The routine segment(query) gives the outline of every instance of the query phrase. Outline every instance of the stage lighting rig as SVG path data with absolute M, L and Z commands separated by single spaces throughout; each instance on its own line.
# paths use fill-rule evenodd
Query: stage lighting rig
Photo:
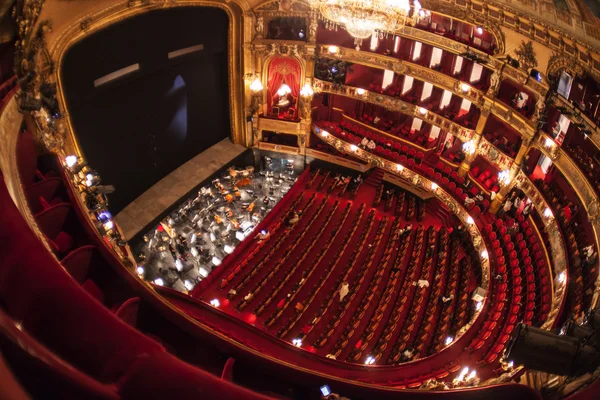
M 588 324 L 581 325 L 572 320 L 563 326 L 559 334 L 526 325 L 522 323 L 518 325 L 514 332 L 505 354 L 504 358 L 522 365 L 526 368 L 552 374 L 572 377 L 576 377 L 595 371 L 600 365 L 600 343 L 599 339 L 600 333 L 600 311 L 596 310 L 588 318 Z

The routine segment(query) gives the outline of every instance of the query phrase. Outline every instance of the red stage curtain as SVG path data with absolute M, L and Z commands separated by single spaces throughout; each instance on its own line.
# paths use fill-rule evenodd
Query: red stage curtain
M 267 92 L 268 108 L 268 113 L 271 113 L 272 107 L 276 98 L 277 91 L 285 82 L 291 89 L 291 94 L 292 98 L 291 107 L 295 110 L 293 118 L 296 118 L 297 103 L 299 95 L 301 74 L 300 65 L 297 60 L 290 57 L 276 57 L 269 63 L 268 76 L 268 88 Z

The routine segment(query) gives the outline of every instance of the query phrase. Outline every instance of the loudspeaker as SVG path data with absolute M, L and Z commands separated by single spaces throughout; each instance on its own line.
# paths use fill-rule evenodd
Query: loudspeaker
M 506 352 L 507 359 L 511 360 L 516 364 L 521 364 L 530 369 L 559 375 L 572 376 L 578 376 L 595 371 L 600 360 L 600 353 L 592 347 L 581 343 L 579 339 L 566 336 L 560 336 L 550 332 L 523 324 L 519 324 L 513 335 Z
M 472 295 L 472 300 L 477 301 L 475 302 L 480 302 L 484 300 L 487 293 L 488 292 L 484 289 L 480 287 L 477 287 L 474 291 Z
M 31 99 L 22 99 L 21 102 L 20 107 L 22 110 L 29 111 L 38 111 L 41 109 L 42 105 L 42 101 L 39 99 L 33 98 L 29 98 Z

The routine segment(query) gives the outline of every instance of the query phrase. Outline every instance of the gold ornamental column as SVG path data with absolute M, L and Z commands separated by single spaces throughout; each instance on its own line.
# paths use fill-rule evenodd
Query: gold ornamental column
M 252 141 L 251 145 L 256 145 L 260 139 L 261 135 L 258 129 L 258 123 L 260 114 L 263 113 L 264 101 L 264 87 L 266 87 L 263 71 L 264 58 L 267 46 L 259 44 L 260 45 L 250 45 L 253 56 L 254 69 L 254 73 L 249 73 L 246 75 L 247 79 L 251 82 L 249 88 L 249 98 L 250 96 L 248 116 L 251 117 L 252 125 Z
M 459 167 L 458 174 L 462 177 L 466 177 L 470 169 L 471 164 L 477 152 L 482 134 L 488 118 L 490 114 L 490 109 L 486 107 L 482 109 L 480 117 L 477 123 L 475 131 L 475 135 L 470 141 L 463 144 L 463 150 L 465 154 L 465 159 L 461 163 Z
M 302 148 L 310 146 L 310 137 L 312 118 L 312 101 L 314 93 L 313 84 L 314 65 L 315 55 L 315 46 L 308 45 L 306 48 L 304 69 L 305 82 L 300 91 L 300 106 L 301 128 L 303 134 L 299 135 L 299 146 Z
M 498 212 L 504 201 L 506 195 L 514 186 L 514 178 L 518 173 L 521 167 L 521 163 L 530 149 L 533 139 L 524 137 L 518 152 L 512 165 L 509 171 L 504 171 L 505 179 L 500 181 L 500 189 L 491 203 L 490 206 L 489 212 L 494 214 Z

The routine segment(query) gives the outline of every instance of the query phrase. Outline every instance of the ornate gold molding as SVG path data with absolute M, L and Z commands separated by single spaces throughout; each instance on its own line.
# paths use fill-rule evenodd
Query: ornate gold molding
M 314 87 L 317 92 L 325 92 L 340 95 L 373 104 L 381 106 L 389 110 L 408 115 L 414 116 L 440 128 L 457 137 L 464 142 L 468 141 L 476 134 L 473 129 L 466 128 L 436 113 L 429 111 L 424 115 L 420 113 L 420 107 L 403 101 L 397 98 L 365 90 L 364 95 L 356 94 L 356 88 L 344 85 L 334 85 L 329 82 L 314 78 Z
M 467 91 L 462 90 L 462 82 L 440 72 L 406 61 L 401 61 L 393 57 L 341 47 L 338 47 L 339 51 L 332 55 L 328 50 L 329 45 L 319 45 L 316 52 L 324 58 L 338 59 L 375 68 L 392 70 L 400 75 L 408 75 L 432 84 L 470 101 L 479 108 L 489 108 L 494 115 L 511 125 L 525 136 L 531 137 L 534 133 L 534 123 L 532 119 L 528 119 L 505 104 L 494 98 L 490 98 L 486 93 L 473 87 L 467 83 L 468 87 Z
M 558 224 L 554 217 L 544 217 L 544 210 L 551 208 L 537 188 L 523 172 L 519 171 L 515 178 L 515 183 L 525 194 L 529 198 L 545 224 L 545 230 L 549 239 L 551 255 L 551 263 L 549 264 L 552 274 L 550 274 L 553 294 L 552 303 L 548 318 L 541 327 L 542 329 L 551 330 L 556 322 L 557 318 L 566 298 L 567 283 L 568 279 L 559 279 L 561 272 L 568 276 L 566 246 Z
M 533 145 L 537 148 L 545 155 L 551 158 L 554 162 L 556 166 L 563 175 L 577 195 L 585 209 L 594 232 L 596 248 L 600 245 L 600 212 L 597 195 L 588 180 L 578 167 L 565 151 L 559 147 L 546 135 L 541 135 Z M 600 290 L 600 277 L 596 282 L 596 288 Z
M 251 132 L 247 132 L 244 116 L 243 82 L 241 78 L 243 74 L 243 56 L 242 52 L 243 34 L 243 23 L 242 6 L 235 1 L 209 0 L 194 0 L 166 1 L 151 0 L 128 7 L 128 2 L 118 3 L 97 12 L 85 15 L 68 28 L 60 33 L 49 52 L 52 58 L 56 63 L 56 70 L 54 77 L 58 87 L 57 98 L 67 125 L 68 136 L 66 145 L 77 154 L 82 155 L 71 121 L 64 95 L 60 73 L 63 58 L 68 48 L 86 37 L 90 34 L 110 25 L 149 11 L 173 7 L 215 7 L 225 11 L 229 19 L 228 52 L 229 85 L 230 89 L 229 101 L 230 105 L 231 135 L 232 140 L 236 143 L 247 145 L 251 143 Z M 85 31 L 81 27 L 81 22 L 85 22 Z
M 477 147 L 476 154 L 480 155 L 488 161 L 493 164 L 501 170 L 510 170 L 514 163 L 514 159 L 505 154 L 497 148 L 490 142 L 486 138 L 482 136 Z

